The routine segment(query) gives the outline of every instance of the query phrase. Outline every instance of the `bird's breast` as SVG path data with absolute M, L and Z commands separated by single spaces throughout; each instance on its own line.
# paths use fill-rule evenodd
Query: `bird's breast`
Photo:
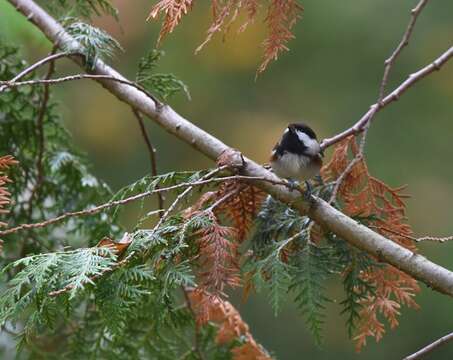
M 319 173 L 323 161 L 317 156 L 314 157 L 286 152 L 281 155 L 274 154 L 271 158 L 271 165 L 274 171 L 279 177 L 297 180 L 305 180 L 313 177 Z

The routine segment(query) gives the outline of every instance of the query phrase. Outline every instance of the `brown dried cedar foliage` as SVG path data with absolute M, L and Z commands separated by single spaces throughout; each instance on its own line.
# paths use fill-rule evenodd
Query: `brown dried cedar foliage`
M 343 212 L 350 216 L 370 217 L 369 226 L 373 228 L 378 232 L 399 244 L 415 252 L 416 248 L 410 238 L 413 234 L 410 226 L 406 221 L 404 198 L 408 196 L 402 193 L 404 187 L 392 188 L 381 181 L 371 176 L 363 159 L 356 164 L 345 178 L 337 193 L 337 199 L 342 207 Z M 402 304 L 412 308 L 419 308 L 413 298 L 420 289 L 415 279 L 388 264 L 361 274 L 362 279 L 373 285 L 376 290 L 375 296 L 370 296 L 362 302 L 363 307 L 360 313 L 360 319 L 355 338 L 357 352 L 365 345 L 367 337 L 374 337 L 378 342 L 386 332 L 383 320 L 387 320 L 393 330 L 398 324 L 397 318 Z M 323 167 L 322 172 L 323 179 L 327 182 L 335 180 L 342 174 L 349 162 L 358 152 L 358 148 L 355 138 L 352 136 L 345 139 L 336 145 L 331 161 Z
M 263 61 L 258 69 L 258 73 L 263 72 L 271 61 L 278 59 L 278 55 L 283 51 L 288 51 L 287 43 L 294 38 L 291 30 L 301 15 L 303 8 L 298 2 L 297 0 L 273 0 L 268 7 L 268 12 L 265 20 L 268 28 L 268 36 L 263 43 L 264 51 Z
M 218 298 L 212 299 L 209 294 L 202 291 L 195 290 L 190 292 L 189 297 L 191 305 L 197 314 L 201 314 L 200 308 L 204 308 L 208 304 L 206 317 L 201 319 L 197 319 L 198 324 L 204 324 L 208 321 L 215 324 L 219 327 L 215 341 L 219 344 L 227 344 L 237 339 L 241 339 L 243 345 L 232 348 L 232 358 L 235 360 L 269 360 L 273 359 L 267 353 L 254 339 L 249 330 L 248 325 L 244 322 L 239 313 L 229 302 Z
M 160 33 L 158 39 L 159 44 L 167 34 L 171 33 L 180 22 L 183 16 L 187 14 L 191 9 L 195 0 L 161 0 L 153 6 L 149 14 L 148 19 L 156 19 L 160 14 L 164 14 L 164 18 Z
M 236 287 L 240 285 L 238 257 L 238 245 L 235 240 L 236 232 L 234 228 L 221 225 L 212 207 L 218 199 L 218 191 L 211 191 L 203 194 L 196 203 L 184 211 L 183 216 L 187 219 L 194 216 L 207 215 L 210 219 L 210 225 L 199 230 L 195 234 L 195 242 L 198 248 L 197 260 L 200 269 L 198 275 L 198 280 L 199 286 L 196 290 L 210 295 L 204 299 L 206 300 L 204 306 L 199 307 L 200 314 L 198 314 L 199 319 L 206 319 L 208 312 L 209 304 L 225 295 L 224 290 L 226 286 Z
M 258 73 L 262 72 L 266 69 L 270 62 L 277 59 L 279 54 L 283 51 L 288 50 L 287 43 L 295 37 L 292 33 L 292 28 L 301 16 L 303 8 L 297 0 L 270 0 L 266 1 L 260 0 L 211 0 L 212 18 L 212 22 L 207 32 L 206 38 L 199 47 L 197 47 L 196 52 L 200 51 L 206 43 L 210 41 L 215 33 L 220 32 L 227 33 L 240 14 L 244 12 L 245 20 L 239 28 L 238 32 L 243 32 L 247 27 L 251 23 L 256 19 L 259 7 L 264 1 L 267 5 L 267 12 L 264 20 L 268 31 L 267 38 L 263 41 L 264 53 L 262 62 L 258 69 Z M 176 26 L 180 23 L 182 16 L 187 14 L 193 6 L 194 0 L 160 0 L 152 8 L 148 18 L 157 19 L 161 13 L 165 16 L 159 36 L 158 43 L 168 34 L 172 32 Z
M 12 181 L 9 178 L 5 173 L 9 168 L 9 167 L 14 165 L 18 163 L 11 155 L 0 156 L 0 214 L 6 214 L 10 211 L 4 208 L 9 205 L 11 201 L 9 192 L 6 185 Z M 8 225 L 0 221 L 0 228 Z M 2 252 L 2 246 L 3 242 L 0 238 L 0 252 Z
M 200 307 L 204 316 L 200 315 L 200 318 L 206 317 L 209 303 L 225 296 L 224 290 L 227 286 L 236 287 L 241 286 L 239 261 L 241 257 L 239 246 L 248 234 L 264 198 L 264 193 L 252 186 L 238 181 L 229 181 L 221 184 L 218 190 L 204 193 L 196 203 L 184 212 L 186 218 L 203 213 L 210 217 L 211 223 L 208 227 L 199 230 L 197 234 L 198 256 L 198 262 L 200 267 L 199 278 L 199 286 L 198 290 L 210 295 L 203 298 L 207 301 L 204 308 Z M 222 225 L 220 220 L 228 220 L 231 226 Z
M 18 163 L 11 155 L 8 155 L 0 157 L 0 214 L 5 214 L 9 211 L 4 207 L 9 205 L 11 200 L 10 199 L 10 194 L 7 189 L 7 184 L 11 182 L 11 181 L 7 175 L 5 175 L 5 171 L 11 166 L 12 166 Z M 0 222 L 0 227 L 3 227 L 7 225 L 6 223 Z
M 235 180 L 221 183 L 218 193 L 219 198 L 231 193 L 234 194 L 217 207 L 217 212 L 224 214 L 231 222 L 237 233 L 237 240 L 242 243 L 246 238 L 249 233 L 260 208 L 265 197 L 265 193 L 261 190 L 253 186 L 240 181 L 233 181 Z
M 231 227 L 221 225 L 214 213 L 211 212 L 207 215 L 211 217 L 211 225 L 200 230 L 200 236 L 198 240 L 199 248 L 200 263 L 202 270 L 200 274 L 201 281 L 200 286 L 207 291 L 218 297 L 224 295 L 224 290 L 226 286 L 236 287 L 240 285 L 238 257 L 238 245 L 235 240 L 236 234 L 235 229 Z

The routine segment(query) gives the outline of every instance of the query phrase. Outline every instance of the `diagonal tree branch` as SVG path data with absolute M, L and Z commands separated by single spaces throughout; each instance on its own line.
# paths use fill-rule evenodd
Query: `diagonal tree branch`
M 414 360 L 424 358 L 425 355 L 434 350 L 440 346 L 445 344 L 451 341 L 453 341 L 453 332 L 452 332 L 440 338 L 432 343 L 421 349 L 415 353 L 404 358 L 403 360 Z
M 376 103 L 378 106 L 371 112 L 362 128 L 362 132 L 363 132 L 359 147 L 359 151 L 336 181 L 329 203 L 330 205 L 335 201 L 339 188 L 346 177 L 356 164 L 363 159 L 365 146 L 368 132 L 372 121 L 376 114 L 383 105 L 382 101 L 384 100 L 385 90 L 387 84 L 390 72 L 395 62 L 405 46 L 407 46 L 411 35 L 418 17 L 428 1 L 429 0 L 421 0 L 418 4 L 411 12 L 411 19 L 407 28 L 401 40 L 388 59 L 386 59 L 383 75 L 379 89 L 379 94 Z
M 453 273 L 448 270 L 401 246 L 355 221 L 331 206 L 327 202 L 314 197 L 310 203 L 303 201 L 297 192 L 288 190 L 285 186 L 273 185 L 266 181 L 256 182 L 256 185 L 279 200 L 291 205 L 295 209 L 311 218 L 322 226 L 336 234 L 353 245 L 394 266 L 442 293 L 453 296 Z M 103 79 L 96 80 L 118 98 L 151 118 L 170 133 L 187 143 L 214 161 L 221 155 L 229 155 L 230 165 L 243 164 L 238 170 L 241 174 L 256 177 L 263 177 L 270 180 L 279 181 L 275 175 L 249 159 L 243 158 L 240 153 L 236 152 L 218 139 L 196 126 L 180 115 L 167 105 L 159 106 L 152 99 L 136 89 L 128 85 Z M 66 33 L 60 24 L 35 3 L 31 0 L 7 0 L 12 5 L 45 34 L 54 45 L 70 47 L 76 52 L 80 45 Z M 433 63 L 414 74 L 397 89 L 384 99 L 383 103 L 387 104 L 395 100 L 413 84 L 437 69 L 453 56 L 453 46 Z M 112 76 L 127 80 L 116 71 L 98 59 L 93 71 L 94 74 Z M 81 59 L 73 59 L 78 63 L 83 66 Z
M 391 103 L 398 100 L 403 93 L 418 82 L 430 74 L 441 69 L 441 67 L 447 63 L 453 56 L 453 45 L 436 59 L 426 66 L 416 72 L 409 75 L 407 79 L 389 94 L 383 98 L 381 102 L 371 105 L 368 111 L 351 127 L 333 137 L 324 139 L 321 144 L 321 148 L 324 149 L 334 144 L 351 135 L 357 134 L 363 131 L 369 120 L 378 112 Z
M 425 6 L 429 0 L 421 0 L 411 11 L 411 17 L 410 21 L 402 38 L 398 45 L 392 53 L 390 57 L 386 59 L 385 64 L 383 77 L 379 91 L 379 100 L 383 99 L 385 94 L 385 90 L 390 72 L 393 65 L 405 46 L 406 47 L 409 43 L 409 40 L 412 34 L 416 22 L 418 17 Z

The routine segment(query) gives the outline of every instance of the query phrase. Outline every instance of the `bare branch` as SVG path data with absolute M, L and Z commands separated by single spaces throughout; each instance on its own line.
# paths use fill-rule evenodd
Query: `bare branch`
M 453 240 L 453 235 L 449 235 L 451 236 L 442 237 L 430 236 L 425 236 L 413 239 L 417 242 L 427 241 L 438 242 L 442 243 Z
M 431 241 L 434 242 L 442 243 L 446 242 L 451 241 L 453 240 L 453 235 L 442 237 L 432 236 L 428 236 L 418 237 L 412 236 L 399 232 L 387 227 L 383 226 L 370 226 L 370 227 L 402 237 L 409 239 L 415 242 Z
M 132 108 L 132 110 L 138 122 L 142 136 L 148 151 L 150 159 L 151 169 L 151 173 L 152 177 L 157 176 L 158 172 L 157 171 L 157 167 L 156 150 L 152 144 L 148 135 L 146 129 L 142 116 L 136 109 Z M 158 208 L 159 210 L 163 210 L 164 206 L 164 198 L 161 192 L 157 192 Z M 160 217 L 162 214 L 160 212 Z M 157 184 L 157 188 L 159 188 Z
M 182 193 L 178 195 L 174 201 L 162 216 L 154 227 L 152 231 L 153 232 L 155 232 L 164 222 L 168 217 L 170 214 L 185 197 L 189 195 L 189 194 L 193 189 L 195 185 L 189 185 Z M 211 171 L 200 179 L 200 181 L 208 181 L 209 178 L 223 170 L 227 169 L 229 167 L 227 166 L 222 166 Z
M 182 183 L 163 188 L 158 188 L 131 196 L 121 200 L 111 201 L 89 209 L 72 212 L 68 212 L 54 218 L 38 223 L 26 224 L 0 231 L 0 236 L 8 235 L 22 230 L 46 227 L 73 217 L 92 215 L 113 207 L 125 205 L 131 202 L 143 199 L 157 193 L 166 192 L 180 188 L 187 187 L 190 192 L 194 186 L 199 186 L 232 180 L 259 181 L 269 182 L 276 185 L 291 186 L 287 182 L 279 180 L 269 179 L 265 177 L 256 177 L 236 175 L 217 178 L 205 179 L 203 178 L 198 181 Z M 175 205 L 175 201 L 161 218 L 166 218 L 170 212 L 174 210 L 179 201 Z M 216 173 L 227 168 L 225 167 L 221 167 L 214 170 Z M 159 213 L 163 210 L 159 209 L 156 213 L 156 211 L 151 212 L 155 214 Z M 181 199 L 186 195 L 180 194 Z
M 387 84 L 390 71 L 394 63 L 399 55 L 403 49 L 405 47 L 409 44 L 409 40 L 411 36 L 416 22 L 419 15 L 429 0 L 420 0 L 416 7 L 411 10 L 411 18 L 406 30 L 399 44 L 388 59 L 386 59 L 385 63 L 384 74 L 380 88 L 379 93 L 379 100 L 383 100 L 385 92 L 385 88 Z
M 409 75 L 407 79 L 396 88 L 379 103 L 373 104 L 370 108 L 353 126 L 342 132 L 330 138 L 324 139 L 321 144 L 321 148 L 324 149 L 338 142 L 351 135 L 357 134 L 363 131 L 367 122 L 378 112 L 391 103 L 399 99 L 401 95 L 418 82 L 433 72 L 440 70 L 445 63 L 453 57 L 453 46 L 432 62 L 418 71 Z
M 233 191 L 228 192 L 223 196 L 214 202 L 210 207 L 205 210 L 205 212 L 210 213 L 211 213 L 218 207 L 229 199 L 237 194 L 241 191 L 242 191 L 244 186 L 242 186 L 238 188 L 233 190 Z
M 414 360 L 419 359 L 423 356 L 439 347 L 440 346 L 445 344 L 453 340 L 453 333 L 449 333 L 451 334 L 446 335 L 423 348 L 415 353 L 404 358 L 403 360 Z
M 123 78 L 119 78 L 114 76 L 106 75 L 80 74 L 76 74 L 54 79 L 41 79 L 18 82 L 13 79 L 9 81 L 0 81 L 3 86 L 0 90 L 0 94 L 3 89 L 4 89 L 22 86 L 35 85 L 41 84 L 48 85 L 53 85 L 76 80 L 88 79 L 103 80 L 110 80 L 118 82 L 124 84 L 129 85 L 137 89 L 142 92 L 154 101 L 158 106 L 162 105 L 158 99 L 137 83 L 127 80 Z
M 453 296 L 453 276 L 452 272 L 401 246 L 352 219 L 331 206 L 326 202 L 318 198 L 313 198 L 310 204 L 304 201 L 298 192 L 288 190 L 287 186 L 275 185 L 268 181 L 281 181 L 275 175 L 256 163 L 244 157 L 243 161 L 244 165 L 240 170 L 242 175 L 265 178 L 266 180 L 256 181 L 255 185 L 275 198 L 287 204 L 304 215 L 308 216 L 329 231 L 334 233 L 351 244 L 392 265 L 440 292 Z M 170 133 L 187 143 L 197 150 L 213 160 L 217 159 L 221 154 L 232 149 L 215 137 L 199 128 L 166 105 L 160 107 L 142 92 L 135 88 L 115 81 L 100 79 L 96 80 L 118 98 L 151 118 Z M 63 27 L 32 0 L 7 0 L 13 6 L 35 25 L 56 45 L 77 49 L 81 46 L 64 31 Z M 384 106 L 394 101 L 403 93 L 417 82 L 439 68 L 453 56 L 453 46 L 434 62 L 414 74 L 383 100 Z M 98 59 L 93 70 L 94 74 L 124 79 L 119 73 Z M 362 120 L 352 128 L 340 134 L 344 137 L 361 131 L 368 115 L 364 115 L 365 120 Z M 83 66 L 82 60 L 75 57 L 74 61 Z M 324 145 L 331 143 L 333 139 L 326 139 Z
M 50 62 L 54 62 L 56 60 L 61 58 L 71 56 L 76 54 L 70 54 L 66 52 L 62 52 L 62 53 L 51 54 L 45 58 L 42 59 L 30 66 L 25 69 L 8 82 L 10 83 L 14 83 L 16 82 L 28 74 L 32 72 L 36 69 Z M 4 91 L 8 86 L 9 85 L 4 85 L 0 86 L 0 93 Z
M 342 173 L 337 180 L 328 204 L 332 204 L 336 199 L 337 193 L 343 181 L 356 164 L 362 160 L 364 156 L 364 150 L 368 133 L 372 120 L 380 108 L 384 106 L 383 102 L 385 89 L 388 79 L 390 71 L 397 58 L 403 49 L 408 43 L 418 17 L 428 0 L 421 0 L 417 6 L 411 11 L 412 16 L 406 31 L 401 41 L 392 54 L 385 62 L 384 74 L 382 78 L 377 101 L 378 106 L 372 109 L 372 110 L 363 126 L 363 133 L 358 152 Z
M 44 178 L 44 171 L 42 162 L 43 160 L 45 146 L 44 123 L 44 119 L 50 94 L 48 83 L 44 88 L 43 95 L 36 123 L 36 130 L 39 143 L 38 146 L 38 153 L 36 162 L 37 174 L 37 178 L 32 190 L 28 201 L 29 205 L 29 221 L 31 221 L 32 214 L 33 210 L 33 201 L 34 197 L 38 194 L 39 190 Z M 50 79 L 55 71 L 55 58 L 51 59 L 53 60 L 48 60 L 50 63 L 48 70 L 45 77 L 46 80 Z M 54 46 L 51 52 L 47 58 L 48 59 L 55 55 L 57 48 Z
M 38 152 L 36 162 L 36 168 L 37 172 L 36 181 L 32 187 L 28 201 L 28 222 L 32 222 L 33 210 L 33 201 L 35 198 L 39 199 L 39 192 L 44 179 L 43 159 L 45 147 L 44 120 L 50 95 L 49 85 L 45 84 L 35 128 L 36 130 L 38 141 Z M 48 70 L 44 79 L 49 79 L 55 71 L 55 62 L 59 57 L 54 57 L 58 48 L 54 46 L 51 51 L 45 62 L 37 62 L 41 65 L 48 62 L 49 64 Z M 27 241 L 26 237 L 22 243 L 20 252 L 21 256 L 25 256 Z M 39 241 L 34 236 L 31 236 L 32 241 L 36 243 Z M 49 249 L 45 244 L 45 248 Z M 29 69 L 34 66 L 32 66 L 27 69 Z

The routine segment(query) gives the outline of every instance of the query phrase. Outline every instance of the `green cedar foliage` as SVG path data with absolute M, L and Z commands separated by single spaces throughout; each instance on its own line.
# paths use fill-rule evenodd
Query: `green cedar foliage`
M 179 92 L 183 92 L 190 101 L 190 94 L 187 85 L 185 84 L 174 75 L 172 74 L 154 73 L 157 63 L 165 53 L 161 50 L 157 50 L 153 49 L 140 60 L 136 77 L 136 82 L 141 85 L 146 89 L 155 93 L 164 100 Z
M 341 308 L 340 312 L 346 316 L 346 324 L 350 338 L 356 327 L 362 300 L 374 294 L 374 287 L 364 280 L 363 274 L 380 265 L 364 253 L 348 245 L 345 241 L 330 233 L 324 234 L 324 239 L 320 242 L 314 243 L 311 238 L 310 220 L 268 196 L 257 218 L 255 233 L 251 241 L 252 256 L 247 262 L 243 270 L 254 288 L 267 291 L 268 297 L 276 315 L 281 309 L 283 301 L 291 294 L 317 344 L 322 343 L 322 326 L 325 320 L 326 304 L 331 301 L 326 291 L 328 280 L 338 275 L 343 283 L 345 297 L 340 303 Z M 331 185 L 320 185 L 315 190 L 317 195 L 326 199 L 330 198 Z M 357 220 L 366 223 L 367 219 L 358 218 Z
M 291 274 L 291 283 L 288 290 L 296 295 L 294 299 L 301 313 L 305 318 L 309 328 L 318 344 L 322 341 L 322 324 L 324 323 L 325 311 L 325 303 L 330 300 L 325 294 L 325 282 L 329 275 L 335 273 L 338 267 L 337 262 L 331 247 L 320 247 L 308 241 L 306 245 L 291 258 L 293 272 Z
M 195 320 L 181 296 L 181 286 L 196 286 L 192 264 L 198 250 L 193 238 L 198 231 L 210 223 L 209 217 L 201 214 L 186 218 L 177 213 L 168 217 L 157 230 L 142 228 L 140 218 L 134 231 L 129 236 L 131 242 L 125 254 L 119 254 L 109 247 L 96 247 L 96 243 L 105 236 L 119 240 L 124 232 L 118 222 L 118 207 L 96 215 L 77 217 L 49 226 L 22 231 L 6 236 L 1 263 L 0 325 L 18 333 L 17 342 L 20 358 L 118 359 L 173 358 L 199 359 L 199 351 L 207 358 L 230 359 L 230 348 L 240 343 L 217 344 L 215 340 L 217 328 L 211 324 L 199 329 L 198 349 L 194 349 Z M 91 174 L 84 156 L 73 147 L 70 136 L 62 124 L 57 105 L 51 97 L 44 109 L 42 139 L 35 123 L 42 108 L 44 93 L 42 86 L 12 88 L 0 94 L 0 154 L 12 154 L 20 163 L 9 172 L 13 205 L 5 220 L 11 225 L 40 222 L 70 211 L 86 209 L 113 200 L 123 199 L 131 195 L 161 187 L 199 180 L 207 172 L 176 172 L 155 177 L 147 176 L 113 194 L 105 183 Z M 20 57 L 16 48 L 0 42 L 0 80 L 11 79 L 27 65 Z M 25 79 L 36 79 L 38 74 L 30 74 Z M 42 151 L 42 158 L 38 165 L 37 159 Z
M 226 359 L 231 357 L 231 347 L 240 345 L 240 341 L 222 345 L 215 343 L 216 329 L 212 324 L 199 328 L 181 295 L 181 287 L 195 286 L 201 270 L 199 233 L 211 226 L 222 226 L 201 209 L 188 215 L 178 209 L 156 229 L 143 226 L 153 220 L 142 198 L 141 203 L 142 212 L 127 239 L 131 241 L 125 253 L 118 253 L 111 248 L 94 246 L 104 237 L 119 239 L 125 234 L 117 219 L 122 206 L 110 208 L 98 214 L 85 217 L 74 217 L 64 222 L 11 234 L 6 240 L 0 278 L 0 325 L 19 332 L 18 344 L 24 358 L 116 359 L 167 358 L 199 359 L 200 351 L 205 358 Z M 106 202 L 120 200 L 161 187 L 194 182 L 206 175 L 207 171 L 177 172 L 156 176 L 146 176 L 112 194 L 107 185 L 92 174 L 84 156 L 72 146 L 70 136 L 62 124 L 57 105 L 51 98 L 43 109 L 45 89 L 41 86 L 11 88 L 0 94 L 0 154 L 13 155 L 20 163 L 10 171 L 13 208 L 7 219 L 11 225 L 41 222 L 66 212 L 87 209 Z M 340 276 L 346 297 L 340 302 L 350 336 L 354 331 L 361 307 L 360 302 L 374 293 L 374 288 L 367 283 L 362 275 L 380 265 L 332 234 L 324 234 L 324 239 L 316 242 L 311 239 L 311 222 L 286 206 L 269 197 L 261 208 L 250 244 L 253 254 L 242 267 L 252 285 L 259 290 L 266 290 L 275 313 L 280 310 L 285 299 L 292 297 L 318 343 L 322 340 L 322 329 L 328 300 L 327 283 L 332 276 Z M 100 58 L 110 57 L 121 48 L 117 42 L 103 31 L 81 22 L 70 20 L 65 28 L 81 45 L 89 69 Z M 136 79 L 137 83 L 163 99 L 182 91 L 189 97 L 187 86 L 171 74 L 155 73 L 156 65 L 163 53 L 153 50 L 140 61 Z M 0 42 L 0 80 L 10 80 L 27 65 L 19 57 L 16 48 Z M 54 0 L 47 5 L 59 8 L 71 4 L 70 12 L 86 17 L 106 11 L 113 14 L 106 0 L 78 1 Z M 328 199 L 333 186 L 321 184 L 315 188 L 316 195 Z M 177 188 L 172 194 L 179 195 L 186 188 Z M 36 123 L 42 112 L 42 130 Z M 38 78 L 32 72 L 24 80 Z
M 107 200 L 111 193 L 107 185 L 91 173 L 84 155 L 74 148 L 69 134 L 64 127 L 55 102 L 50 98 L 43 116 L 43 139 L 41 140 L 36 124 L 41 108 L 44 90 L 41 85 L 31 87 L 18 87 L 7 90 L 0 95 L 0 153 L 13 155 L 19 162 L 18 166 L 14 167 L 10 173 L 12 181 L 10 188 L 14 205 L 9 219 L 12 224 L 19 224 L 43 221 L 65 212 L 78 210 L 90 207 Z M 88 245 L 94 244 L 91 239 L 98 239 L 107 234 L 113 236 L 119 232 L 118 226 L 109 222 L 107 218 L 98 215 L 86 219 L 74 218 L 59 230 L 59 226 L 55 226 L 51 229 L 46 227 L 28 232 L 24 242 L 22 235 L 10 235 L 5 249 L 9 254 L 16 253 L 27 254 L 75 244 Z M 16 48 L 0 42 L 0 79 L 10 79 L 24 68 L 25 64 L 18 56 Z M 42 147 L 42 161 L 38 166 L 38 158 Z M 36 76 L 32 74 L 25 79 L 31 79 Z
M 69 18 L 66 21 L 65 31 L 75 39 L 81 47 L 82 53 L 85 57 L 86 65 L 91 71 L 98 59 L 106 60 L 114 57 L 115 53 L 123 50 L 119 42 L 104 31 L 89 24 L 78 21 L 70 21 L 74 19 Z M 64 48 L 64 50 L 71 53 L 72 48 Z
M 327 238 L 329 243 L 333 244 L 339 264 L 346 264 L 343 271 L 343 286 L 346 297 L 339 303 L 342 307 L 341 314 L 346 315 L 346 325 L 348 332 L 348 336 L 352 338 L 358 321 L 360 317 L 359 313 L 362 308 L 361 301 L 375 294 L 375 286 L 362 279 L 361 274 L 371 272 L 374 268 L 382 266 L 362 251 L 352 247 L 348 244 L 330 233 Z M 364 221 L 363 219 L 358 219 Z
M 113 6 L 109 0 L 39 0 L 37 2 L 58 17 L 64 17 L 71 16 L 89 19 L 93 16 L 99 16 L 104 14 L 112 16 L 116 19 L 118 18 L 118 10 Z

